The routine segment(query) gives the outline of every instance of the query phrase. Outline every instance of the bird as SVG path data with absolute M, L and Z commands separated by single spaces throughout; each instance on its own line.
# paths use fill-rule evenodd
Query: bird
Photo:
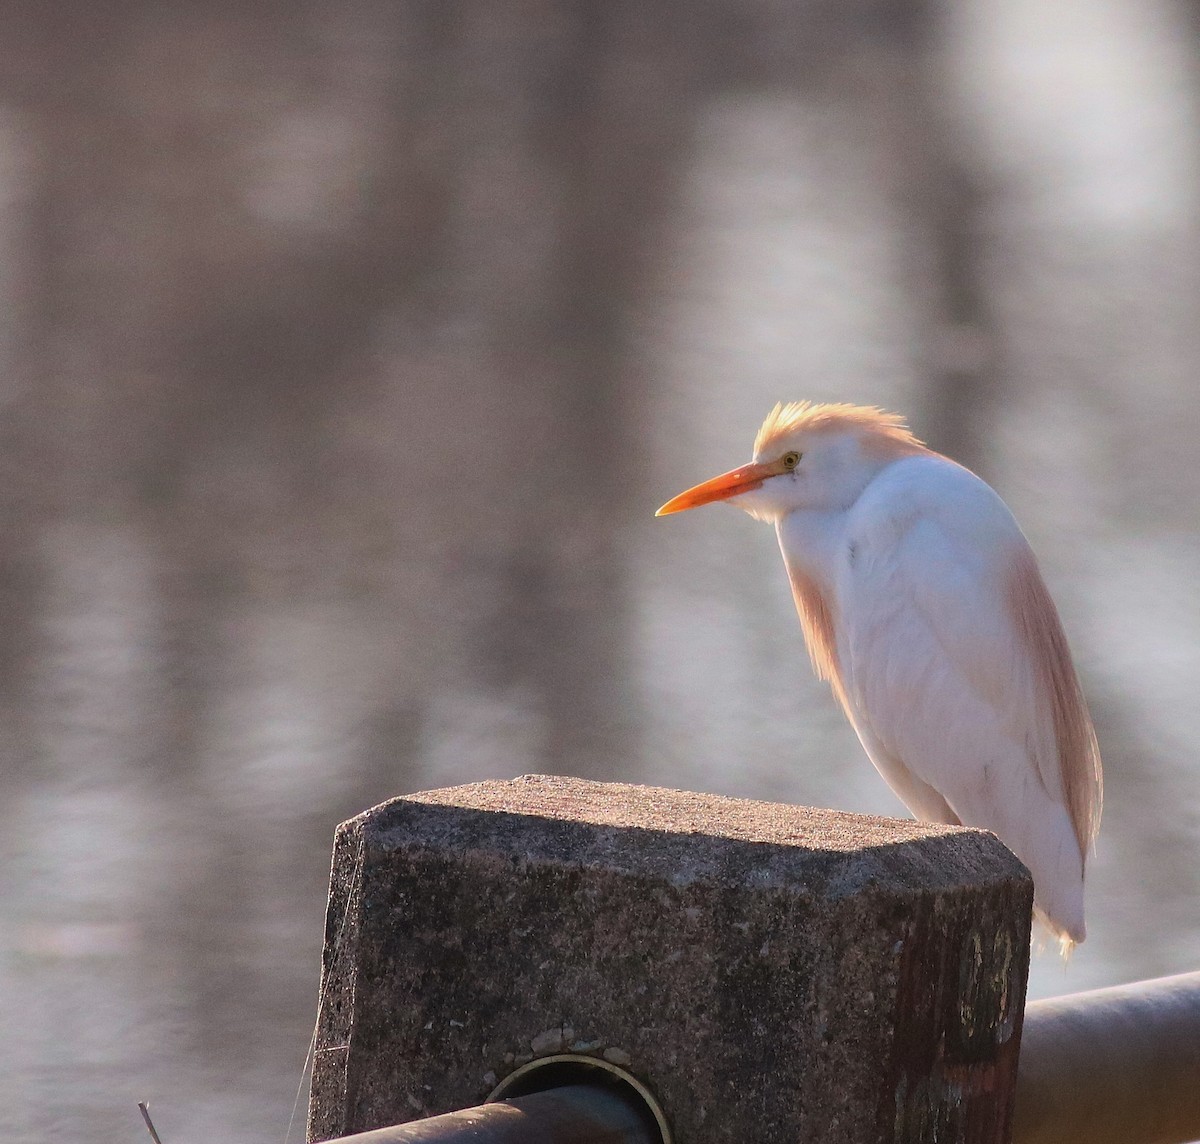
M 1034 912 L 1066 955 L 1085 938 L 1084 869 L 1100 825 L 1103 778 L 1097 739 L 1062 624 L 1028 541 L 1001 497 L 977 474 L 920 442 L 902 416 L 872 406 L 802 402 L 778 403 L 758 431 L 751 462 L 683 491 L 658 509 L 659 517 L 723 500 L 774 526 L 813 669 L 829 685 L 873 764 L 917 820 L 988 829 L 1028 867 L 1034 882 Z

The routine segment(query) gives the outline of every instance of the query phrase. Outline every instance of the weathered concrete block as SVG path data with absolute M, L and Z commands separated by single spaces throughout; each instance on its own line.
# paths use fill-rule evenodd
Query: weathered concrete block
M 335 845 L 309 1132 L 312 1142 L 480 1103 L 503 1077 L 533 1056 L 572 1050 L 621 1063 L 659 1097 L 681 1144 L 924 1141 L 1007 1141 L 1028 964 L 1032 886 L 1024 867 L 986 832 L 626 785 L 529 776 L 407 796 L 384 804 L 340 826 Z

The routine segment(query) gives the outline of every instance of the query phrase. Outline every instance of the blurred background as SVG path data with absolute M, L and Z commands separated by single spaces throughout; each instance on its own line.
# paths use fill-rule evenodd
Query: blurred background
M 284 1140 L 314 1017 L 330 846 L 335 823 L 397 792 L 546 770 L 903 815 L 809 667 L 772 531 L 725 507 L 655 522 L 653 509 L 683 487 L 747 459 L 757 425 L 776 399 L 852 400 L 904 411 L 920 435 L 989 478 L 1025 525 L 1065 619 L 1097 721 L 1107 772 L 1107 810 L 1089 887 L 1089 939 L 1066 968 L 1048 951 L 1033 968 L 1034 997 L 1200 967 L 1200 530 L 1200 8 L 1183 0 L 494 0 L 65 1 L 0 7 L 0 1131 L 6 1141 L 145 1139 L 134 1102 L 148 1098 L 167 1143 Z

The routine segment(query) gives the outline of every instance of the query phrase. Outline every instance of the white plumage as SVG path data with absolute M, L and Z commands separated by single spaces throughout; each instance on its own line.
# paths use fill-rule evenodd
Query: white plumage
M 1101 816 L 1101 768 L 1094 733 L 1061 626 L 1028 544 L 1005 504 L 983 480 L 919 443 L 896 416 L 863 406 L 777 405 L 758 435 L 754 462 L 686 491 L 659 510 L 662 515 L 724 498 L 775 525 L 814 668 L 832 687 L 875 766 L 917 818 L 989 828 L 1021 858 L 1034 876 L 1036 909 L 1067 949 L 1084 938 L 1083 868 Z

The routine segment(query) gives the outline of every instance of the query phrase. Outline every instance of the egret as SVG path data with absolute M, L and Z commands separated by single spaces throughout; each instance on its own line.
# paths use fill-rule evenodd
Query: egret
M 725 500 L 774 525 L 813 668 L 828 683 L 876 768 L 917 819 L 989 829 L 1032 871 L 1036 914 L 1059 940 L 1064 954 L 1084 939 L 1084 866 L 1099 826 L 1102 794 L 1101 760 L 1091 720 L 1059 617 L 1027 540 L 1001 498 L 977 475 L 919 442 L 901 417 L 873 407 L 802 402 L 776 405 L 758 433 L 751 462 L 689 489 L 663 505 L 658 516 Z

